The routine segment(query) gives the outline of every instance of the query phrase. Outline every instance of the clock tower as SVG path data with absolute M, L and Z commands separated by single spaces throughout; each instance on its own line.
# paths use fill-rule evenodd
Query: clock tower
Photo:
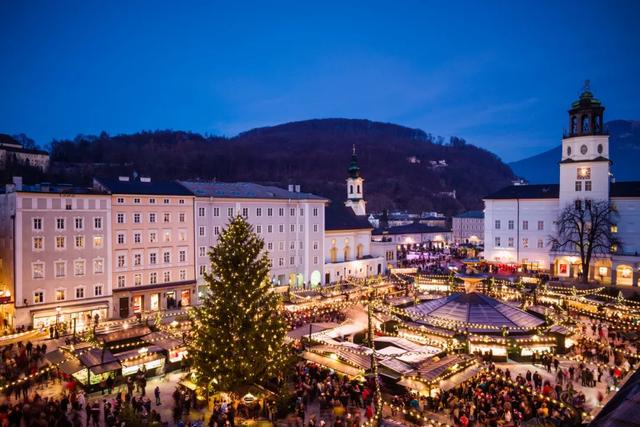
M 609 157 L 609 136 L 604 129 L 603 118 L 604 106 L 593 95 L 590 89 L 589 81 L 586 81 L 579 99 L 573 102 L 569 111 L 569 130 L 564 136 L 562 142 L 562 154 L 560 164 L 560 187 L 559 196 L 561 210 L 568 204 L 574 204 L 579 199 L 583 204 L 585 200 L 609 200 L 610 162 Z
M 364 180 L 360 175 L 360 169 L 358 165 L 355 147 L 355 144 L 352 149 L 352 156 L 350 164 L 348 168 L 348 177 L 346 181 L 347 185 L 347 200 L 344 204 L 353 210 L 356 215 L 361 216 L 366 215 L 366 202 L 363 197 L 363 188 Z

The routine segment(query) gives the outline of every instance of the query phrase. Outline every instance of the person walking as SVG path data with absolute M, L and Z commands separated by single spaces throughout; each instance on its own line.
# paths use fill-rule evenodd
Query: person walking
M 160 391 L 159 386 L 156 386 L 155 390 L 154 388 L 154 394 L 156 402 L 156 406 L 160 406 L 161 404 L 160 395 Z

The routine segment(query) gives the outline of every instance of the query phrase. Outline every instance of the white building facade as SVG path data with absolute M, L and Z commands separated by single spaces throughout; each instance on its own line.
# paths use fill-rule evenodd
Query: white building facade
M 548 271 L 555 276 L 568 278 L 578 276 L 582 268 L 578 254 L 567 252 L 553 252 L 549 244 L 550 237 L 556 234 L 556 222 L 561 211 L 568 205 L 608 200 L 618 209 L 617 223 L 612 230 L 621 244 L 610 253 L 596 257 L 588 267 L 590 280 L 613 284 L 638 286 L 638 273 L 640 262 L 640 182 L 615 182 L 610 174 L 609 138 L 603 127 L 603 116 L 604 108 L 587 87 L 569 111 L 569 131 L 562 140 L 562 156 L 560 160 L 559 184 L 537 185 L 516 185 L 505 188 L 485 198 L 485 258 L 493 263 L 514 264 L 528 268 Z
M 180 183 L 195 195 L 194 213 L 195 217 L 195 242 L 196 276 L 199 288 L 199 296 L 203 293 L 204 273 L 209 271 L 210 263 L 208 254 L 210 247 L 217 245 L 218 236 L 233 216 L 240 215 L 246 218 L 256 232 L 263 240 L 271 262 L 271 279 L 274 286 L 290 285 L 295 287 L 316 286 L 322 283 L 324 267 L 324 208 L 327 200 L 312 194 L 300 192 L 298 186 L 290 186 L 289 190 L 249 183 L 229 183 L 184 181 Z
M 484 241 L 484 213 L 481 211 L 467 211 L 452 217 L 452 232 L 453 242 L 456 244 L 466 244 L 481 245 Z

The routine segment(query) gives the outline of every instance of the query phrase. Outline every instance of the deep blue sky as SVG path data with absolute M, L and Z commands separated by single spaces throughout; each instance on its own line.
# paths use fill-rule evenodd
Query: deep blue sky
M 591 78 L 593 91 L 607 106 L 606 118 L 640 119 L 640 1 L 502 1 L 445 2 L 441 1 L 284 2 L 80 1 L 1 1 L 0 11 L 0 133 L 26 133 L 44 145 L 52 139 L 84 134 L 133 132 L 146 129 L 179 129 L 230 136 L 249 128 L 311 118 L 330 117 L 366 118 L 412 126 L 443 136 L 457 135 L 497 153 L 506 161 L 516 160 L 557 145 L 566 122 L 566 109 L 579 92 L 584 79 Z

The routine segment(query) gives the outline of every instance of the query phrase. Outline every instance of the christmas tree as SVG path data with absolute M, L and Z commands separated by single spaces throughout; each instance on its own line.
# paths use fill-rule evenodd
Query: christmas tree
M 233 217 L 219 236 L 218 244 L 209 251 L 211 272 L 204 275 L 208 288 L 201 305 L 193 310 L 191 316 L 192 330 L 189 346 L 189 353 L 198 383 L 209 391 L 234 391 L 240 386 L 263 382 L 278 375 L 286 362 L 289 353 L 284 343 L 287 328 L 282 311 L 283 307 L 279 295 L 271 290 L 269 259 L 264 249 L 264 241 L 254 233 L 251 225 L 241 216 Z

